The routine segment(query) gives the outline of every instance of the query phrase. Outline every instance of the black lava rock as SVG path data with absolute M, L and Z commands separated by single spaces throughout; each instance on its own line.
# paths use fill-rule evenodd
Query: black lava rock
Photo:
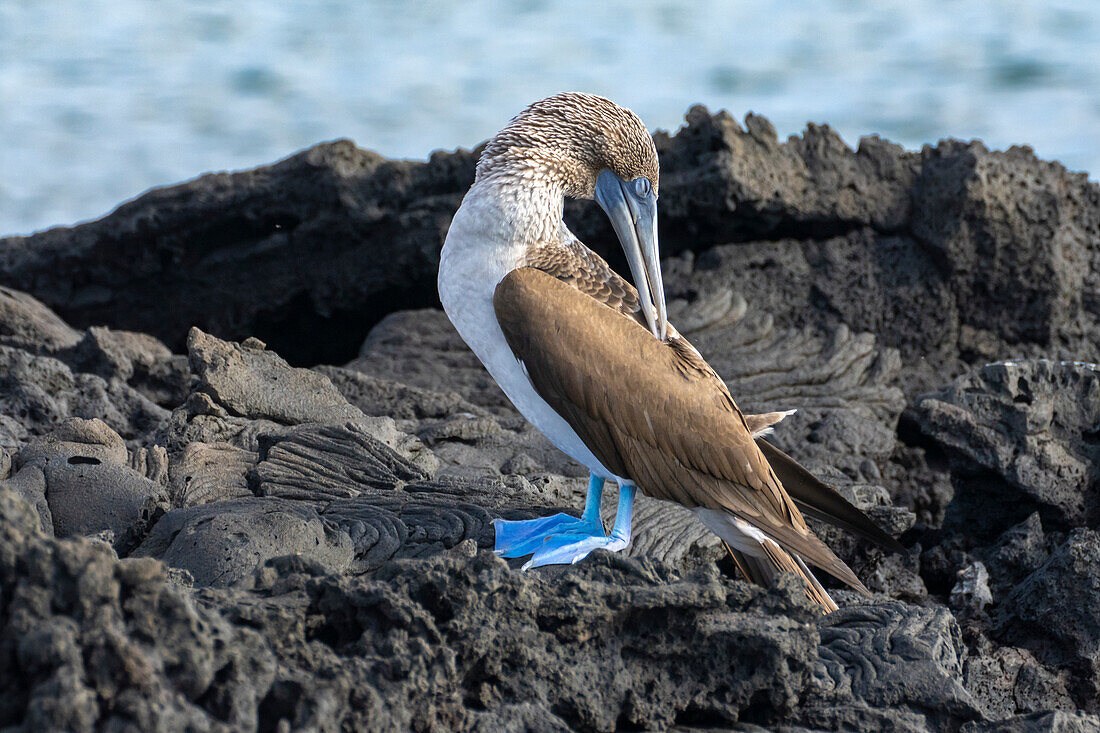
M 475 153 L 437 154 L 427 163 L 389 161 L 345 141 L 323 144 L 258 170 L 214 175 L 150 192 L 94 223 L 1 240 L 0 332 L 0 728 L 23 730 L 838 730 L 1083 731 L 1100 729 L 1100 493 L 1100 370 L 1100 186 L 1017 147 L 1002 153 L 950 140 L 914 153 L 872 136 L 852 149 L 825 125 L 780 143 L 767 119 L 693 110 L 678 134 L 655 136 L 662 162 L 660 226 L 670 317 L 721 374 L 746 412 L 796 409 L 771 437 L 911 549 L 891 556 L 837 529 L 814 527 L 874 592 L 870 599 L 834 589 L 840 611 L 818 617 L 791 576 L 767 590 L 738 581 L 721 545 L 683 508 L 640 496 L 630 549 L 527 573 L 493 554 L 493 521 L 580 510 L 586 474 L 523 421 L 436 307 L 435 272 L 449 220 L 473 177 Z M 589 202 L 569 202 L 565 217 L 581 238 L 626 271 L 605 216 Z M 615 492 L 608 490 L 602 514 L 614 513 Z

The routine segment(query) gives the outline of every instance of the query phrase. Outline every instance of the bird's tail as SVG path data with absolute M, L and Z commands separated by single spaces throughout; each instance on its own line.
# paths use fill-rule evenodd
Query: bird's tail
M 696 509 L 696 513 L 706 526 L 722 539 L 734 562 L 742 573 L 749 581 L 769 588 L 776 578 L 784 572 L 791 572 L 804 580 L 807 598 L 820 607 L 822 613 L 827 614 L 839 608 L 806 565 L 797 555 L 789 552 L 757 529 L 727 513 L 712 510 Z
M 807 598 L 821 607 L 823 615 L 835 611 L 838 607 L 816 578 L 801 559 L 785 550 L 770 540 L 766 540 L 762 545 L 766 554 L 766 558 L 755 558 L 735 549 L 727 543 L 723 543 L 740 571 L 749 581 L 766 587 L 770 586 L 778 575 L 784 572 L 793 572 L 805 581 Z

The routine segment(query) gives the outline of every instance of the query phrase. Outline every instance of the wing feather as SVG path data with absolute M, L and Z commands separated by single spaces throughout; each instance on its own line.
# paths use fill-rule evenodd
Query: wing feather
M 526 257 L 526 265 L 549 274 L 626 316 L 646 326 L 636 289 L 630 283 L 613 271 L 601 257 L 574 238 L 569 240 L 563 245 L 558 243 L 537 247 Z
M 677 336 L 666 342 L 657 342 L 639 322 L 546 272 L 525 266 L 508 274 L 497 287 L 494 298 L 495 313 L 511 350 L 524 364 L 538 394 L 568 422 L 606 468 L 633 480 L 644 494 L 684 505 L 729 511 L 756 526 L 783 546 L 856 588 L 864 587 L 854 575 L 811 531 L 755 441 L 745 419 L 723 383 L 688 342 Z

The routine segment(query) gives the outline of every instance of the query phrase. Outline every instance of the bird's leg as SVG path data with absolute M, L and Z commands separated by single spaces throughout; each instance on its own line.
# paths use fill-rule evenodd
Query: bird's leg
M 581 518 L 583 523 L 596 526 L 602 530 L 602 522 L 600 512 L 605 479 L 599 477 L 594 474 L 590 474 L 590 480 L 584 509 Z
M 495 532 L 495 545 L 494 550 L 497 554 L 508 558 L 521 557 L 537 550 L 549 536 L 567 533 L 576 536 L 602 536 L 604 531 L 600 516 L 600 507 L 604 483 L 604 479 L 592 474 L 590 478 L 584 511 L 581 518 L 562 513 L 529 520 L 512 521 L 497 519 L 493 521 Z
M 603 549 L 614 552 L 624 549 L 629 546 L 631 538 L 632 510 L 636 490 L 633 484 L 624 482 L 620 485 L 618 506 L 615 523 L 611 533 L 605 537 L 602 533 L 588 536 L 581 536 L 573 532 L 559 533 L 546 538 L 534 553 L 531 559 L 524 565 L 523 569 L 553 564 L 570 564 L 578 562 L 595 549 Z

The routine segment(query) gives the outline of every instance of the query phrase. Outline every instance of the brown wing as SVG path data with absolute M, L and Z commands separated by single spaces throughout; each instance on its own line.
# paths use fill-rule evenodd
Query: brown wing
M 820 481 L 794 460 L 762 439 L 761 431 L 777 423 L 790 413 L 773 412 L 760 415 L 744 415 L 748 428 L 783 486 L 800 510 L 813 517 L 846 529 L 892 552 L 906 552 L 905 548 L 834 490 Z M 604 259 L 573 238 L 566 245 L 556 244 L 536 248 L 527 259 L 527 264 L 571 285 L 578 290 L 645 326 L 636 290 L 630 283 L 613 271 Z M 682 358 L 678 368 L 721 379 L 687 341 L 681 338 L 672 343 Z M 670 332 L 675 334 L 675 329 L 670 325 Z
M 644 494 L 682 504 L 729 511 L 765 532 L 783 546 L 856 588 L 863 588 L 857 578 L 810 530 L 758 447 L 725 385 L 682 337 L 659 343 L 643 326 L 561 280 L 534 268 L 520 268 L 508 274 L 498 285 L 494 297 L 495 312 L 511 350 L 524 365 L 537 393 L 568 422 L 599 460 L 614 474 L 632 479 Z

